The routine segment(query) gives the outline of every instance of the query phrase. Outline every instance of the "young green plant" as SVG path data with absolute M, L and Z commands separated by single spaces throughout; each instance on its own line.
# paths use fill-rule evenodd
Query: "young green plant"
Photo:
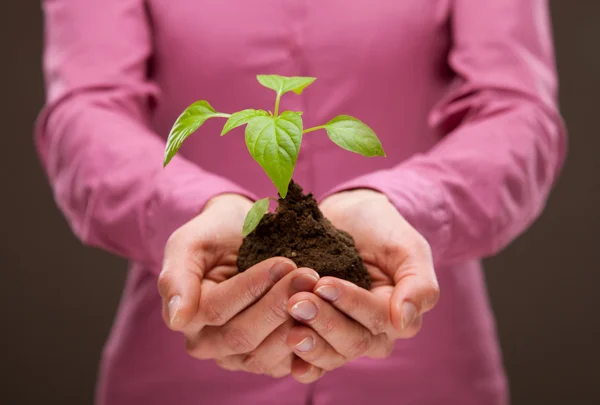
M 274 111 L 247 109 L 231 114 L 217 112 L 208 102 L 203 100 L 193 103 L 178 117 L 169 134 L 165 150 L 163 166 L 167 165 L 180 148 L 185 139 L 197 130 L 209 118 L 227 118 L 221 136 L 242 125 L 246 125 L 245 134 L 246 145 L 251 155 L 263 169 L 276 187 L 281 198 L 285 198 L 291 181 L 304 134 L 323 129 L 331 140 L 341 148 L 367 157 L 385 156 L 381 143 L 371 128 L 356 118 L 348 115 L 339 115 L 325 124 L 303 130 L 302 112 L 289 111 L 279 112 L 281 96 L 291 91 L 299 95 L 317 79 L 312 77 L 288 77 L 277 75 L 257 75 L 260 84 L 276 92 Z M 268 210 L 270 197 L 255 202 L 246 217 L 242 232 L 245 237 L 254 230 Z

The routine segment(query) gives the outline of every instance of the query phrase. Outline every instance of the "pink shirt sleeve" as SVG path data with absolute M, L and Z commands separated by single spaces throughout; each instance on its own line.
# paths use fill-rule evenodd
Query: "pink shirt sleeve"
M 44 64 L 47 89 L 47 103 L 38 120 L 36 130 L 36 145 L 52 185 L 56 201 L 76 234 L 83 242 L 158 268 L 166 240 L 175 229 L 199 213 L 208 199 L 220 193 L 231 192 L 250 195 L 247 191 L 225 179 L 205 171 L 181 157 L 175 157 L 166 169 L 161 168 L 165 142 L 149 129 L 149 107 L 159 91 L 147 77 L 147 62 L 151 54 L 151 36 L 143 0 L 119 0 L 89 1 L 44 0 L 46 36 Z
M 564 160 L 566 148 L 566 132 L 556 102 L 557 81 L 547 3 L 542 0 L 505 0 L 501 1 L 453 0 L 451 21 L 452 45 L 448 62 L 456 77 L 456 84 L 430 115 L 430 124 L 446 136 L 429 152 L 417 155 L 389 170 L 372 173 L 352 180 L 335 188 L 332 192 L 361 187 L 374 188 L 386 194 L 397 208 L 430 242 L 436 262 L 445 263 L 485 257 L 498 252 L 529 226 L 540 213 Z

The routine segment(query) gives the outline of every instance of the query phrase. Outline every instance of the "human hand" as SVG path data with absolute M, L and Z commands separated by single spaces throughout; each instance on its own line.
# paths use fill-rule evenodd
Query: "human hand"
M 414 337 L 421 328 L 423 314 L 434 307 L 439 297 L 439 288 L 428 243 L 398 212 L 385 195 L 371 190 L 356 190 L 336 194 L 322 202 L 321 209 L 326 217 L 337 227 L 351 234 L 373 280 L 372 289 L 368 291 L 346 281 L 331 277 L 321 278 L 312 292 L 302 292 L 295 295 L 288 301 L 288 311 L 293 317 L 306 326 L 295 326 L 289 333 L 287 343 L 300 360 L 295 360 L 292 369 L 292 374 L 299 382 L 310 383 L 321 377 L 324 372 L 334 369 L 358 357 L 384 358 L 391 354 L 396 339 Z
M 241 231 L 245 216 L 252 205 L 251 201 L 242 196 L 228 194 L 213 198 L 206 206 L 202 213 L 173 233 L 166 246 L 163 268 L 158 281 L 158 286 L 163 304 L 163 318 L 168 327 L 175 331 L 183 332 L 186 339 L 186 349 L 190 355 L 199 359 L 213 359 L 223 368 L 230 370 L 241 370 L 278 377 L 290 374 L 293 355 L 285 343 L 286 336 L 296 323 L 287 313 L 286 304 L 290 296 L 301 291 L 312 291 L 318 279 L 318 273 L 309 269 L 298 269 L 290 259 L 273 258 L 260 263 L 238 275 L 236 256 L 242 241 Z

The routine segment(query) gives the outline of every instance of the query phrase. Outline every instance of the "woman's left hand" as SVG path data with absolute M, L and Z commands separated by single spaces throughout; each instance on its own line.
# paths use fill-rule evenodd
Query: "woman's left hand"
M 309 383 L 318 379 L 325 372 L 339 367 L 347 362 L 359 357 L 384 358 L 391 354 L 396 339 L 414 337 L 420 331 L 423 314 L 434 307 L 439 297 L 439 288 L 428 243 L 399 213 L 385 195 L 374 191 L 363 189 L 339 193 L 328 197 L 321 205 L 321 209 L 333 225 L 350 233 L 355 238 L 356 246 L 368 269 L 373 281 L 370 292 L 344 280 L 326 276 L 318 281 L 312 293 L 302 292 L 294 295 L 288 302 L 288 313 L 304 325 L 294 327 L 288 336 L 287 344 L 298 357 L 292 365 L 292 375 L 300 382 Z

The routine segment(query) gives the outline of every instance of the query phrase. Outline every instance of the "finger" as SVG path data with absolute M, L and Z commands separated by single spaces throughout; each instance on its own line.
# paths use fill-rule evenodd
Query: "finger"
M 281 363 L 287 358 L 289 358 L 292 353 L 286 342 L 289 333 L 294 327 L 297 322 L 291 318 L 281 325 L 260 343 L 258 347 L 251 352 L 245 355 L 241 355 L 242 369 L 249 372 L 257 374 L 271 374 L 277 367 Z
M 199 322 L 204 325 L 223 325 L 244 309 L 257 301 L 280 280 L 296 268 L 295 263 L 288 259 L 279 257 L 269 259 L 259 263 L 247 270 L 221 283 L 217 284 L 201 297 L 198 314 Z
M 294 379 L 301 383 L 308 384 L 315 382 L 325 374 L 325 371 L 316 366 L 306 362 L 302 359 L 298 357 L 295 357 L 292 362 L 292 368 L 291 373 Z
M 315 286 L 314 293 L 327 302 L 346 315 L 359 323 L 369 330 L 374 335 L 393 332 L 395 331 L 391 322 L 389 295 L 376 294 L 347 281 L 332 277 L 324 277 Z
M 262 341 L 276 329 L 290 318 L 286 308 L 289 298 L 300 291 L 311 291 L 318 280 L 318 275 L 313 269 L 301 268 L 293 271 L 287 275 L 256 303 L 236 316 L 223 326 L 209 326 L 204 328 L 198 336 L 187 339 L 188 354 L 201 359 L 223 357 L 234 354 L 244 354 L 249 353 L 258 347 Z
M 395 270 L 390 269 L 394 280 L 394 289 L 390 300 L 391 308 L 390 308 L 392 322 L 399 338 L 411 338 L 420 330 L 421 322 L 420 317 L 435 306 L 439 299 L 440 291 L 435 272 L 431 250 L 427 242 L 420 236 L 411 238 L 411 242 L 406 244 L 406 249 L 390 249 L 392 253 L 405 252 L 401 254 L 393 254 L 390 263 L 397 263 Z
M 436 280 L 426 276 L 422 276 L 418 274 L 412 274 L 404 277 L 398 280 L 391 298 L 391 316 L 393 325 L 401 338 L 409 338 L 414 336 L 420 330 L 421 324 L 420 319 L 423 314 L 435 306 L 439 298 L 439 287 Z
M 220 367 L 228 371 L 246 371 L 244 364 L 244 359 L 245 355 L 236 354 L 236 355 L 227 356 L 223 358 L 215 360 L 216 364 Z M 288 349 L 288 355 L 272 368 L 264 373 L 265 374 L 275 378 L 280 378 L 289 375 L 291 372 L 292 361 L 295 356 Z
M 332 346 L 328 343 L 311 328 L 304 326 L 296 326 L 290 332 L 287 338 L 287 345 L 295 354 L 306 362 L 325 370 L 330 371 L 340 367 L 348 361 L 344 357 L 334 350 Z
M 192 252 L 185 235 L 175 232 L 166 244 L 163 267 L 158 279 L 158 289 L 162 299 L 162 313 L 165 324 L 172 330 L 180 331 L 192 320 L 197 311 L 200 300 L 202 277 L 206 262 L 200 250 Z
M 303 292 L 294 295 L 288 302 L 288 310 L 295 319 L 309 326 L 326 341 L 340 354 L 348 361 L 363 356 L 371 356 L 382 357 L 382 351 L 387 351 L 387 335 L 372 335 L 369 330 L 357 322 L 349 318 L 328 303 L 312 293 Z
M 233 356 L 228 356 L 221 358 L 215 359 L 215 363 L 221 368 L 228 371 L 241 371 L 242 367 L 241 364 L 241 355 L 235 355 Z
M 274 378 L 281 378 L 287 376 L 291 374 L 292 361 L 295 356 L 292 354 L 290 354 L 268 374 Z

